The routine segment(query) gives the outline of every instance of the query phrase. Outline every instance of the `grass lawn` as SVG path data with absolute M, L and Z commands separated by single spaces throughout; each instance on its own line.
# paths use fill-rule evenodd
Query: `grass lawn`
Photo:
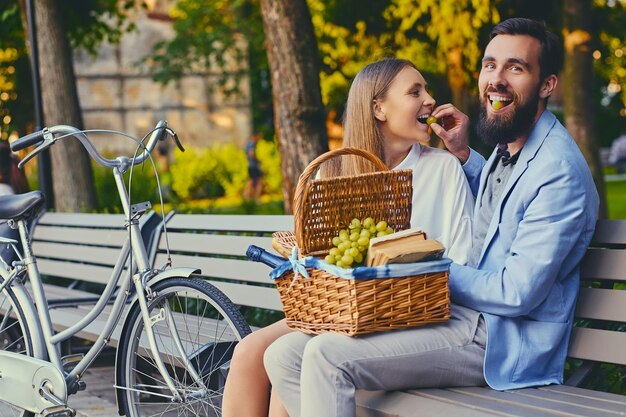
M 605 184 L 606 195 L 608 210 L 608 218 L 613 219 L 626 219 L 626 177 L 625 179 L 606 181 Z

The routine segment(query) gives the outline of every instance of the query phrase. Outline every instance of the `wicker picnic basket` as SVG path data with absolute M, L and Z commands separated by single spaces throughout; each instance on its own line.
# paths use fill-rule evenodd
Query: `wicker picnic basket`
M 396 231 L 407 229 L 410 224 L 412 193 L 412 170 L 391 170 L 377 157 L 369 152 L 353 148 L 343 148 L 321 155 L 310 163 L 299 178 L 294 197 L 294 232 L 276 232 L 273 236 L 273 246 L 281 255 L 290 255 L 292 246 L 297 245 L 300 256 L 314 256 L 323 257 L 332 247 L 332 238 L 354 218 L 372 217 L 378 220 L 384 220 Z M 337 332 L 349 335 L 355 335 L 400 328 L 448 320 L 449 313 L 448 271 L 403 277 L 366 279 L 344 279 L 318 268 L 308 268 L 309 279 L 298 277 L 294 280 L 294 272 L 290 271 L 278 278 L 276 282 L 289 327 L 308 333 Z M 365 158 L 373 163 L 378 171 L 357 176 L 317 179 L 310 179 L 323 162 L 342 155 L 354 155 Z

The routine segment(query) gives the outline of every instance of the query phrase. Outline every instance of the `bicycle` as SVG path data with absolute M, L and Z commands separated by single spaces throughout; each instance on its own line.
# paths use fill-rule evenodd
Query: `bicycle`
M 152 415 L 221 415 L 220 404 L 225 371 L 236 343 L 250 332 L 250 328 L 236 306 L 219 290 L 196 275 L 199 271 L 195 268 L 171 266 L 171 261 L 162 268 L 154 269 L 149 264 L 147 251 L 140 234 L 139 218 L 152 207 L 148 202 L 132 204 L 124 178 L 126 171 L 148 160 L 158 141 L 172 137 L 180 149 L 184 151 L 176 134 L 163 120 L 142 139 L 133 157 L 122 156 L 107 160 L 95 148 L 84 131 L 62 125 L 47 128 L 14 141 L 10 147 L 15 151 L 40 143 L 20 164 L 25 163 L 37 154 L 61 139 L 72 137 L 79 140 L 93 159 L 101 165 L 112 169 L 126 221 L 128 236 L 109 282 L 90 312 L 74 325 L 58 333 L 53 332 L 46 296 L 28 236 L 27 222 L 43 205 L 43 194 L 38 191 L 17 195 L 0 197 L 0 219 L 8 219 L 8 224 L 19 231 L 23 254 L 17 248 L 17 240 L 0 237 L 0 244 L 11 246 L 19 259 L 9 264 L 0 257 L 0 416 L 31 416 L 35 414 L 50 417 L 74 416 L 76 411 L 67 405 L 67 397 L 84 389 L 86 384 L 80 378 L 102 351 L 118 323 L 124 323 L 116 356 L 116 392 L 120 414 L 136 417 Z M 60 344 L 76 334 L 101 315 L 112 300 L 112 308 L 103 332 L 84 356 L 61 356 Z M 99 130 L 105 132 L 130 136 L 120 132 Z M 128 263 L 127 274 L 122 271 Z M 30 281 L 30 292 L 26 285 Z

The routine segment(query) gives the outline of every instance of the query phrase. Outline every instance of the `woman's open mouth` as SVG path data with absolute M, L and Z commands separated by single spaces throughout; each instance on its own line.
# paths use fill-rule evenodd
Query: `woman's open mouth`
M 425 124 L 429 125 L 433 123 L 437 123 L 438 121 L 439 120 L 429 114 L 422 114 L 424 115 L 420 115 L 417 117 L 417 121 L 423 124 Z

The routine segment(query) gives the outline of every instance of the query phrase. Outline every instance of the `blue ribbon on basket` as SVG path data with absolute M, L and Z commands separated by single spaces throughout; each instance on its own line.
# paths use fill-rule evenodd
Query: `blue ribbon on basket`
M 276 280 L 289 271 L 294 271 L 294 276 L 291 286 L 300 274 L 306 278 L 310 278 L 305 268 L 316 268 L 327 272 L 338 277 L 348 279 L 395 278 L 447 271 L 452 261 L 448 258 L 442 258 L 437 260 L 402 264 L 390 264 L 373 267 L 361 266 L 354 268 L 340 268 L 335 265 L 329 264 L 322 259 L 311 256 L 299 259 L 297 253 L 297 248 L 293 247 L 292 256 L 285 262 L 274 269 L 270 273 L 270 278 Z

